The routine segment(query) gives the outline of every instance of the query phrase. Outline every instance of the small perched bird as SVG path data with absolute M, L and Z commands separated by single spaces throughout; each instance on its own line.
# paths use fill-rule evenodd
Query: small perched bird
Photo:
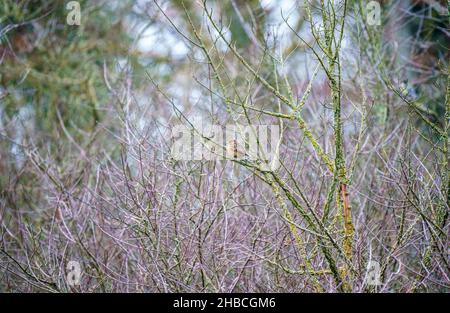
M 227 156 L 228 158 L 237 159 L 241 159 L 245 157 L 246 155 L 245 149 L 242 146 L 236 139 L 232 139 L 227 142 L 226 149 Z

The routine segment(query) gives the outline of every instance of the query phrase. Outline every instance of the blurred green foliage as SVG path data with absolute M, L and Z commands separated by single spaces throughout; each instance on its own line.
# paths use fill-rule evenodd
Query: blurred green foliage
M 58 124 L 57 112 L 59 112 L 66 127 L 70 131 L 77 129 L 85 131 L 92 131 L 103 116 L 101 107 L 108 98 L 104 96 L 108 93 L 103 80 L 103 69 L 104 63 L 111 70 L 116 58 L 128 57 L 127 50 L 131 41 L 123 27 L 122 20 L 124 9 L 130 4 L 126 1 L 118 2 L 79 1 L 81 9 L 81 25 L 67 25 L 66 18 L 69 11 L 65 5 L 70 1 L 52 0 L 28 1 L 4 0 L 0 6 L 0 24 L 3 31 L 0 48 L 3 60 L 0 70 L 0 84 L 9 94 L 2 104 L 8 117 L 13 117 L 23 106 L 32 106 L 36 128 L 49 134 L 53 132 Z

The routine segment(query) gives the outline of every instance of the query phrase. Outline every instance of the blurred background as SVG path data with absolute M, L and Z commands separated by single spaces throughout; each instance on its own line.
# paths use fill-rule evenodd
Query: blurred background
M 3 0 L 0 5 L 0 220 L 1 226 L 0 291 L 181 291 L 264 292 L 335 291 L 340 287 L 330 276 L 319 246 L 323 246 L 305 229 L 304 220 L 289 203 L 285 208 L 276 192 L 249 169 L 230 162 L 178 162 L 170 158 L 171 127 L 199 116 L 210 123 L 224 125 L 232 123 L 280 124 L 278 117 L 261 115 L 260 109 L 287 114 L 292 112 L 245 67 L 231 46 L 259 75 L 293 103 L 301 103 L 302 116 L 325 153 L 333 155 L 335 141 L 330 83 L 311 47 L 320 48 L 310 26 L 324 23 L 318 1 L 274 0 L 174 1 L 79 1 L 81 25 L 68 25 L 68 0 Z M 355 231 L 353 250 L 355 272 L 349 288 L 354 291 L 374 291 L 363 284 L 368 255 L 380 262 L 384 281 L 377 291 L 449 291 L 448 244 L 448 151 L 445 144 L 448 137 L 448 72 L 450 35 L 448 1 L 380 0 L 379 24 L 367 25 L 367 15 L 372 13 L 367 1 L 349 0 L 340 57 L 344 149 L 351 182 L 350 192 Z M 294 120 L 285 120 L 281 153 L 283 168 L 280 174 L 299 201 L 321 215 L 330 210 L 329 231 L 341 242 L 339 205 L 327 207 L 333 177 Z M 67 286 L 65 264 L 70 259 L 81 263 L 84 275 L 82 285 Z M 304 238 L 297 246 L 292 222 Z M 338 265 L 345 264 L 338 251 L 332 252 Z M 342 1 L 335 1 L 336 12 L 342 10 Z M 256 108 L 247 115 L 244 106 Z

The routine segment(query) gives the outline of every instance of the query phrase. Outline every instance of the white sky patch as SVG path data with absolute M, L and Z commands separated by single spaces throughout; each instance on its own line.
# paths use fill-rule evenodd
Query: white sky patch
M 189 97 L 189 101 L 193 104 L 194 104 L 198 103 L 201 99 L 202 98 L 202 94 L 199 90 L 195 89 L 193 89 L 190 94 Z
M 32 118 L 35 114 L 34 109 L 31 105 L 27 105 L 20 108 L 17 114 L 14 119 L 15 125 L 14 124 L 15 129 L 15 133 L 13 138 L 14 142 L 18 144 L 13 144 L 10 151 L 12 155 L 14 155 L 16 161 L 19 167 L 23 166 L 26 158 L 22 148 L 20 145 L 23 141 L 25 137 L 25 129 L 32 129 L 33 120 Z
M 189 53 L 189 49 L 183 41 L 179 36 L 166 29 L 161 29 L 157 27 L 153 26 L 148 26 L 145 30 L 140 37 L 137 42 L 137 47 L 141 52 L 146 53 L 153 53 L 161 55 L 166 55 L 171 56 L 177 59 L 183 58 Z
M 228 43 L 231 41 L 231 32 L 226 26 L 222 26 L 221 29 L 221 36 L 219 33 L 209 22 L 210 26 L 210 30 L 212 39 L 212 41 L 216 43 L 216 46 L 219 52 L 226 52 L 228 49 L 228 44 L 223 40 L 222 35 Z
M 273 44 L 274 36 L 276 37 L 277 41 L 282 48 L 286 48 L 291 44 L 292 32 L 286 24 L 282 17 L 288 20 L 289 23 L 293 28 L 299 18 L 299 9 L 298 2 L 294 0 L 262 0 L 261 3 L 263 9 L 269 12 L 266 16 L 266 28 L 268 32 L 268 41 L 270 45 Z

